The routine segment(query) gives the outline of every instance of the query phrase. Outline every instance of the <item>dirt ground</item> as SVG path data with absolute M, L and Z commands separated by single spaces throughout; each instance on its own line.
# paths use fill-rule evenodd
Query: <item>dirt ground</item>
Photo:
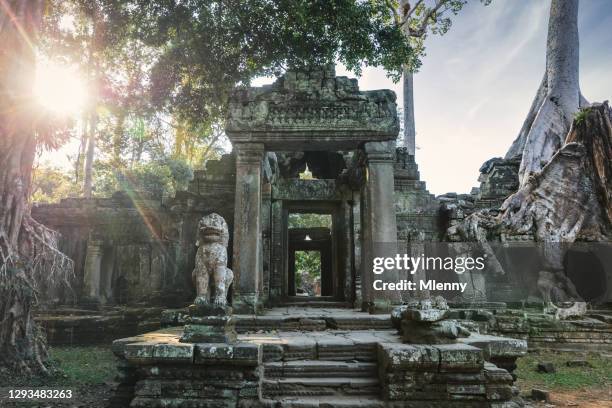
M 530 396 L 532 388 L 549 392 L 550 400 L 537 402 L 525 397 L 528 406 L 540 408 L 565 407 L 594 408 L 612 408 L 612 359 L 608 353 L 598 353 L 554 352 L 533 352 L 518 361 L 518 367 L 515 372 L 518 377 L 517 384 L 523 396 Z M 538 362 L 549 362 L 555 366 L 556 373 L 542 373 L 537 371 Z M 581 367 L 567 367 L 567 361 L 585 360 L 589 365 Z

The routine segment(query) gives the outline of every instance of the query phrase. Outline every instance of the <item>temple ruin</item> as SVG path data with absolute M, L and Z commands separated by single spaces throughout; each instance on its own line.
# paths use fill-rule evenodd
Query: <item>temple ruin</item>
M 108 198 L 63 200 L 57 204 L 33 206 L 32 216 L 62 234 L 61 249 L 76 262 L 73 288 L 52 292 L 44 302 L 59 307 L 37 317 L 47 329 L 51 342 L 87 341 L 102 324 L 98 339 L 116 340 L 112 348 L 120 359 L 121 384 L 113 401 L 116 406 L 154 406 L 161 398 L 179 406 L 306 406 L 322 396 L 338 406 L 367 406 L 520 407 L 513 390 L 515 360 L 526 353 L 527 346 L 549 343 L 578 344 L 588 337 L 593 348 L 612 346 L 612 325 L 590 315 L 574 321 L 549 321 L 536 312 L 518 317 L 510 307 L 531 302 L 512 292 L 530 271 L 530 235 L 500 237 L 500 244 L 516 243 L 509 256 L 527 259 L 511 269 L 498 257 L 505 274 L 483 274 L 471 271 L 456 278 L 469 287 L 462 295 L 433 291 L 418 298 L 405 293 L 373 290 L 372 259 L 402 252 L 420 253 L 428 244 L 438 251 L 458 251 L 447 232 L 479 209 L 496 209 L 518 187 L 518 162 L 514 159 L 491 159 L 480 168 L 480 187 L 467 194 L 450 193 L 437 197 L 427 191 L 412 154 L 394 145 L 400 129 L 394 92 L 388 90 L 360 91 L 357 80 L 337 75 L 332 67 L 288 72 L 271 85 L 236 89 L 230 101 L 226 130 L 234 150 L 196 173 L 187 190 L 167 199 L 142 191 L 125 191 Z M 232 310 L 224 310 L 223 330 L 230 334 L 222 344 L 205 335 L 192 342 L 181 339 L 185 325 L 206 324 L 191 305 L 197 293 L 191 278 L 196 256 L 199 219 L 214 212 L 229 225 L 228 263 L 234 275 L 227 300 Z M 295 260 L 298 251 L 314 251 L 320 259 L 320 281 L 315 292 L 305 293 L 298 287 Z M 596 303 L 612 302 L 612 260 L 604 254 L 600 265 L 592 269 L 600 287 L 579 289 Z M 327 217 L 326 225 L 296 226 L 290 222 L 294 214 L 314 214 Z M 375 278 L 394 283 L 411 277 L 391 269 Z

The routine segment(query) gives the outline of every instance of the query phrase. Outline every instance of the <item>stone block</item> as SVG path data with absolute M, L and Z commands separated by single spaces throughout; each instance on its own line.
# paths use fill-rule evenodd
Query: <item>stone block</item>
M 204 317 L 209 316 L 231 316 L 232 312 L 232 307 L 225 305 L 218 305 L 207 303 L 200 303 L 196 304 L 189 305 L 189 314 L 192 316 L 200 316 Z
M 460 342 L 479 348 L 483 351 L 485 360 L 510 357 L 517 358 L 523 356 L 527 353 L 527 342 L 526 340 L 495 336 L 478 334 L 473 334 L 468 337 L 460 339 Z
M 505 400 L 509 400 L 513 398 L 513 393 L 511 385 L 502 385 L 499 384 L 495 385 L 486 385 L 486 396 L 488 400 L 493 400 L 498 401 Z
M 139 363 L 154 362 L 154 350 L 158 343 L 150 342 L 139 342 L 137 343 L 133 343 L 125 344 L 124 349 L 123 356 L 131 363 Z
M 484 365 L 483 355 L 481 350 L 472 346 L 461 344 L 449 344 L 445 345 L 435 345 L 440 354 L 440 371 L 460 371 L 465 372 L 478 371 L 482 369 Z
M 438 309 L 412 309 L 408 308 L 402 311 L 402 317 L 405 319 L 412 320 L 420 322 L 436 322 L 442 320 L 448 316 L 448 310 Z
M 486 391 L 484 384 L 448 384 L 446 389 L 449 394 L 454 394 L 475 395 L 485 395 Z
M 196 324 L 190 324 L 185 326 L 183 335 L 181 337 L 180 341 L 184 343 L 194 343 L 198 342 L 217 343 L 232 343 L 236 341 L 237 335 L 235 331 L 230 327 Z
M 553 363 L 551 362 L 542 362 L 537 364 L 537 371 L 543 373 L 555 373 L 556 369 Z
M 225 344 L 221 343 L 217 344 L 199 343 L 195 345 L 195 356 L 194 360 L 195 364 L 200 364 L 213 365 L 222 363 L 226 363 L 231 365 L 252 366 L 256 366 L 260 364 L 262 359 L 261 345 L 250 343 Z
M 532 389 L 531 392 L 531 398 L 537 401 L 541 401 L 550 402 L 550 394 L 548 391 L 540 389 Z
M 286 361 L 296 360 L 315 359 L 317 358 L 317 343 L 313 338 L 304 336 L 305 337 L 291 337 L 282 345 L 283 349 L 283 360 Z
M 437 347 L 425 345 L 415 345 L 392 343 L 380 343 L 378 346 L 378 356 L 379 366 L 383 371 L 406 370 L 426 371 L 431 370 L 436 370 L 439 368 L 440 356 L 440 351 Z
M 185 343 L 175 343 L 171 344 L 157 344 L 154 349 L 153 354 L 153 358 L 158 362 L 179 363 L 181 362 L 192 363 L 194 355 L 194 345 Z
M 513 382 L 513 378 L 511 374 L 506 370 L 489 363 L 485 363 L 484 375 L 487 381 L 487 383 L 491 384 L 502 383 L 506 383 L 510 384 Z
M 262 344 L 263 362 L 268 362 L 281 361 L 283 358 L 283 347 L 278 344 Z

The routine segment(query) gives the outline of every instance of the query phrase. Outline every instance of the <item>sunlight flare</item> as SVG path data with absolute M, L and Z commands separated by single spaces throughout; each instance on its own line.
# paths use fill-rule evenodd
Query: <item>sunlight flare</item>
M 88 96 L 87 88 L 79 73 L 75 68 L 65 65 L 50 63 L 41 63 L 38 67 L 36 74 L 34 91 L 37 101 L 43 109 L 47 110 L 55 114 L 65 116 L 75 116 L 84 109 L 87 102 Z

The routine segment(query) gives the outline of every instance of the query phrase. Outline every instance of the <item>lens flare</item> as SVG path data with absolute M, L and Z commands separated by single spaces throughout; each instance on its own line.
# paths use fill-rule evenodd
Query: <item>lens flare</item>
M 69 66 L 50 63 L 39 64 L 36 74 L 34 91 L 37 100 L 43 109 L 47 110 L 55 114 L 63 116 L 75 116 L 84 109 L 87 102 L 87 88 L 85 84 L 77 70 Z

